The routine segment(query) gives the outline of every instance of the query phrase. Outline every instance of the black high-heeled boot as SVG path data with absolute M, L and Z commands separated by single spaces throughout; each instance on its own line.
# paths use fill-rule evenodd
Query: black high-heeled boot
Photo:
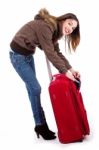
M 56 138 L 56 137 L 53 133 L 49 132 L 49 130 L 45 127 L 45 123 L 44 125 L 37 125 L 34 129 L 36 133 L 38 138 L 39 138 L 39 134 L 40 135 L 44 138 L 42 139 L 48 140 L 52 140 Z

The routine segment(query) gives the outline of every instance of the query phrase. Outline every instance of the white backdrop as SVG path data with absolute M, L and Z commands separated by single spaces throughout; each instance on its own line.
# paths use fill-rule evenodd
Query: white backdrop
M 55 0 L 51 1 L 47 0 L 15 0 L 17 1 L 10 0 L 8 1 L 4 0 L 1 2 L 0 0 L 0 150 L 6 150 L 8 149 L 13 150 L 25 149 L 23 150 L 44 149 L 62 149 L 66 148 L 68 150 L 84 150 L 93 149 L 97 150 L 99 146 L 99 141 L 98 143 L 99 135 L 99 119 L 98 115 L 99 111 L 99 96 L 98 92 L 99 78 L 98 79 L 99 73 L 98 68 L 99 60 L 98 55 L 99 43 L 99 39 L 98 35 L 99 31 L 98 14 L 98 0 L 89 0 L 85 1 L 71 0 Z M 44 7 L 48 9 L 50 13 L 56 16 L 71 12 L 76 14 L 80 22 L 81 38 L 81 42 L 78 48 L 76 53 L 71 55 L 65 53 L 64 46 L 64 42 L 63 38 L 60 42 L 60 46 L 61 50 L 66 56 L 74 68 L 81 73 L 81 79 L 82 83 L 81 90 L 83 97 L 84 102 L 87 112 L 91 130 L 91 134 L 83 143 L 67 144 L 64 145 L 59 143 L 58 139 L 51 141 L 45 141 L 41 138 L 37 140 L 34 130 L 34 121 L 32 118 L 32 113 L 26 90 L 23 82 L 18 76 L 10 63 L 9 56 L 9 44 L 12 38 L 19 28 L 25 23 L 31 20 L 36 13 L 37 13 L 39 9 Z M 38 48 L 35 55 L 35 59 L 37 74 L 38 78 L 42 86 L 42 104 L 46 115 L 47 121 L 51 129 L 57 132 L 57 130 L 53 113 L 47 89 L 49 84 L 49 80 L 46 65 L 44 54 Z M 58 72 L 56 69 L 52 67 L 53 74 Z

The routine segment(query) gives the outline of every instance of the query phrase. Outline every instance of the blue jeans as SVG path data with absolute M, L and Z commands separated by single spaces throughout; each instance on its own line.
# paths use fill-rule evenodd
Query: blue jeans
M 10 59 L 13 66 L 16 71 L 24 82 L 26 86 L 26 88 L 28 92 L 29 99 L 30 101 L 33 114 L 35 123 L 37 125 L 41 125 L 45 123 L 46 122 L 44 113 L 43 108 L 42 108 L 40 99 L 41 87 L 36 77 L 35 67 L 34 60 L 33 56 L 31 55 L 27 56 L 21 55 L 17 53 L 11 51 L 9 54 L 10 54 Z

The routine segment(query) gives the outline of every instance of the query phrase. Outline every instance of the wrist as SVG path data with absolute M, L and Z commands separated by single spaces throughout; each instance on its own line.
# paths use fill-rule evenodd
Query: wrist
M 71 73 L 75 71 L 73 70 L 75 69 L 71 68 L 67 71 L 70 71 Z

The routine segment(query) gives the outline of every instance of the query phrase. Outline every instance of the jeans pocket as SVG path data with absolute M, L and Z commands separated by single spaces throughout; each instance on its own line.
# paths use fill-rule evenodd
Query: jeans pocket
M 16 63 L 16 59 L 13 52 L 10 52 L 9 55 L 10 55 L 10 59 L 12 64 Z

